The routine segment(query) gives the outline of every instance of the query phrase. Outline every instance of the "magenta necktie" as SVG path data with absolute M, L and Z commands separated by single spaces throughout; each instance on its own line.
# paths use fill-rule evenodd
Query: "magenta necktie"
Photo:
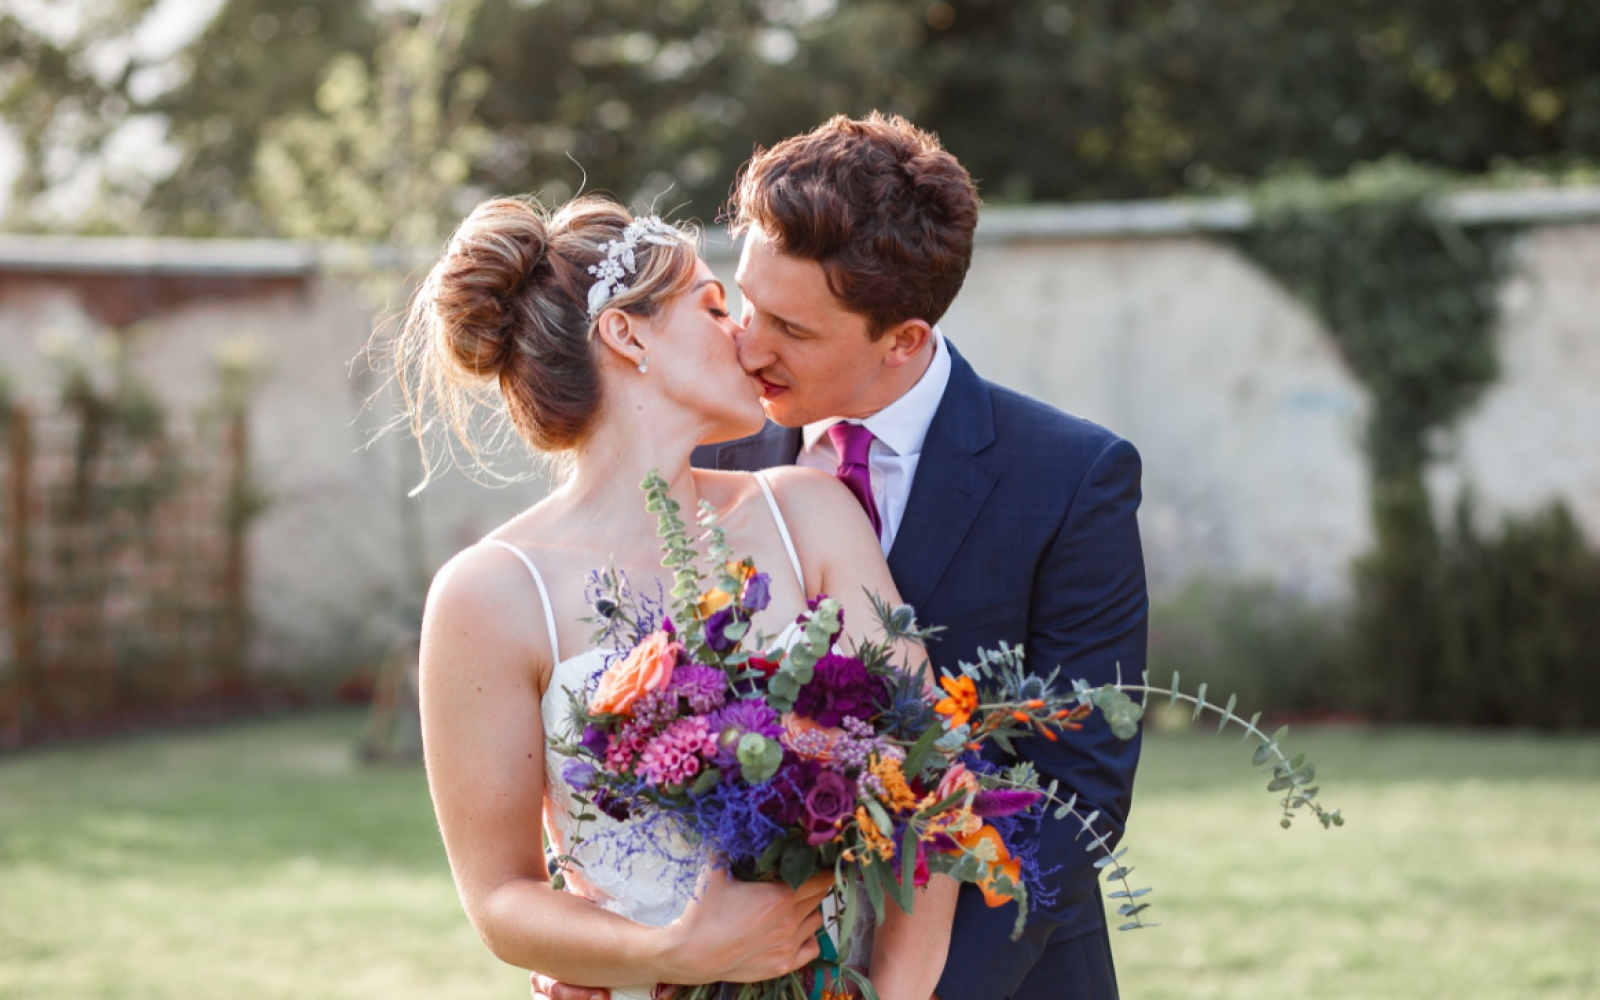
M 874 435 L 865 426 L 840 422 L 829 428 L 828 434 L 839 455 L 839 463 L 835 474 L 861 504 L 867 514 L 876 534 L 882 538 L 881 518 L 871 488 L 869 454 Z

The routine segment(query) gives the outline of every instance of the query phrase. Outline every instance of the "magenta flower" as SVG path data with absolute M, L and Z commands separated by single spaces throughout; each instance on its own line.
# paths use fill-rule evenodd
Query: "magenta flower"
M 830 653 L 816 662 L 812 680 L 801 688 L 795 704 L 795 712 L 814 721 L 824 727 L 838 727 L 846 716 L 867 720 L 878 710 L 885 697 L 884 681 L 869 673 L 859 659 Z

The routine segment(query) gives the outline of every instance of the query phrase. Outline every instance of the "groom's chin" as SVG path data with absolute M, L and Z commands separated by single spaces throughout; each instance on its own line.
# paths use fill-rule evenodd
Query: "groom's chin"
M 763 399 L 761 404 L 767 419 L 774 423 L 787 428 L 801 428 L 808 422 L 799 414 L 792 409 L 779 405 L 777 401 Z

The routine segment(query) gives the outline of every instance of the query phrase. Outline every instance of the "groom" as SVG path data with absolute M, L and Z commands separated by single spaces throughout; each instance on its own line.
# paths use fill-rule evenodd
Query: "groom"
M 1134 447 L 1108 430 L 981 379 L 936 327 L 968 272 L 978 211 L 978 195 L 966 170 L 929 135 L 898 117 L 839 118 L 756 154 L 740 175 L 731 206 L 733 233 L 745 236 L 737 277 L 746 308 L 738 343 L 741 362 L 762 384 L 769 426 L 751 438 L 697 450 L 696 465 L 748 470 L 793 463 L 833 472 L 856 495 L 877 530 L 898 589 L 923 623 L 946 626 L 927 651 L 935 667 L 948 668 L 1004 641 L 1024 648 L 1032 672 L 1100 684 L 1141 674 L 1146 659 L 1147 597 L 1137 522 L 1141 465 Z M 1019 941 L 1010 941 L 1014 910 L 988 908 L 974 886 L 963 886 L 938 1000 L 1042 1000 L 1059 997 L 1116 998 L 1117 989 L 1096 868 L 1074 821 L 1046 821 L 1040 860 L 1047 886 Z M 1140 742 L 1118 740 L 1097 717 L 1082 732 L 1018 741 L 1018 753 L 1079 797 L 1080 811 L 1099 810 L 1098 828 L 1121 834 L 1128 812 Z M 555 988 L 552 1000 L 581 1000 L 592 992 Z

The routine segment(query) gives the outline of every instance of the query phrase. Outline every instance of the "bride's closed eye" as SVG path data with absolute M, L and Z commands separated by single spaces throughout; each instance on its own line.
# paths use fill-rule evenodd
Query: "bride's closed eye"
M 709 309 L 713 316 L 719 319 L 723 319 L 730 318 L 731 313 L 725 309 L 713 307 Z

